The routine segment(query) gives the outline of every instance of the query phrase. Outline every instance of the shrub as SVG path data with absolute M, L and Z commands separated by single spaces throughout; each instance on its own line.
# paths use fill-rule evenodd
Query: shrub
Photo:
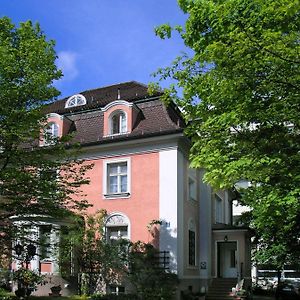
M 96 295 L 92 295 L 90 298 L 90 300 L 137 300 L 139 299 L 137 295 L 133 294 L 125 294 L 115 295 L 111 294 L 103 295 L 98 294 Z
M 11 300 L 12 298 L 12 296 L 8 294 L 10 293 L 8 292 L 4 289 L 0 288 L 0 299 L 3 300 Z

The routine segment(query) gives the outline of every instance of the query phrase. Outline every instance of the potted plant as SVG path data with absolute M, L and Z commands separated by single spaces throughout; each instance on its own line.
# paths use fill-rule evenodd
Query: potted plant
M 53 286 L 50 288 L 51 292 L 50 294 L 49 292 L 49 296 L 60 296 L 60 293 L 62 289 L 60 285 L 56 285 L 58 286 Z
M 17 281 L 18 287 L 18 288 L 15 292 L 16 296 L 21 299 L 21 298 L 25 298 L 29 296 L 36 287 L 39 284 L 43 282 L 44 276 L 42 276 L 35 272 L 31 270 L 23 268 L 21 268 L 14 272 L 13 276 L 13 280 Z

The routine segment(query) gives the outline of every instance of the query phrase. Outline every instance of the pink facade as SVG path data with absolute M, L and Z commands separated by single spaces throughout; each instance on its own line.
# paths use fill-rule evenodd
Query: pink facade
M 88 209 L 88 213 L 92 214 L 101 209 L 106 209 L 108 214 L 121 213 L 127 216 L 130 222 L 130 237 L 132 241 L 140 240 L 147 242 L 152 240 L 147 229 L 147 225 L 153 220 L 159 219 L 159 195 L 158 191 L 159 185 L 159 178 L 158 174 L 159 162 L 159 158 L 158 153 L 148 153 L 144 154 L 139 154 L 128 156 L 124 156 L 114 157 L 114 160 L 125 158 L 130 160 L 131 166 L 131 188 L 130 195 L 126 197 L 109 199 L 105 198 L 103 186 L 104 166 L 104 162 L 110 158 L 106 159 L 89 160 L 87 163 L 94 165 L 93 169 L 89 171 L 87 175 L 90 179 L 90 184 L 83 188 L 83 193 L 87 194 L 87 199 L 93 206 Z

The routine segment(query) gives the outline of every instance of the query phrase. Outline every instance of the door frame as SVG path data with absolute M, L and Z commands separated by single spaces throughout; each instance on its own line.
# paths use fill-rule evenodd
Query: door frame
M 218 240 L 216 241 L 215 242 L 215 251 L 216 255 L 215 264 L 215 273 L 217 278 L 223 278 L 225 277 L 221 276 L 221 251 L 220 246 L 223 244 L 235 243 L 236 245 L 236 258 L 235 256 L 236 264 L 236 269 L 237 275 L 234 277 L 231 278 L 235 278 L 239 276 L 239 259 L 240 261 L 239 254 L 239 245 L 238 240 L 230 240 L 226 241 L 222 240 Z

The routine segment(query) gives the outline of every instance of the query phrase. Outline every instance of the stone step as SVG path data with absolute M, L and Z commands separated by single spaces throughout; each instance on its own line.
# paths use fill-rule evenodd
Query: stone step
M 237 280 L 232 278 L 218 278 L 213 280 L 211 285 L 208 290 L 208 292 L 205 299 L 208 300 L 232 300 L 235 298 L 231 295 L 232 289 L 232 288 L 236 286 L 236 284 Z

